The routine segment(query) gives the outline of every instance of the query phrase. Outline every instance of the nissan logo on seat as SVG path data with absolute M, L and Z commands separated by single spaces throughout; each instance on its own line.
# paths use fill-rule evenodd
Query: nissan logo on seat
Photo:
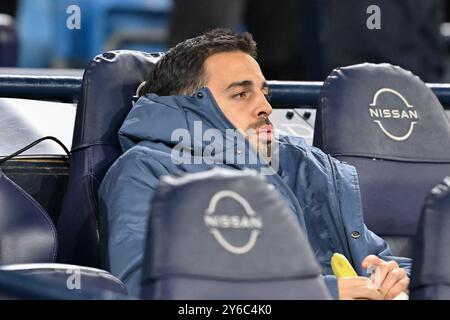
M 413 105 L 409 104 L 407 100 L 398 92 L 389 88 L 382 88 L 376 92 L 370 105 L 369 112 L 370 117 L 374 120 L 372 121 L 377 124 L 384 134 L 394 141 L 405 141 L 410 137 L 418 120 L 418 114 Z M 397 122 L 404 119 L 408 124 L 404 130 L 402 125 L 400 128 L 401 133 L 394 133 L 385 126 L 388 121 L 396 120 L 395 125 L 397 127 Z M 380 98 L 386 95 L 392 95 L 398 99 L 395 99 L 401 103 L 397 106 L 390 106 L 379 103 Z
M 230 190 L 224 190 L 216 193 L 211 199 L 204 216 L 204 222 L 213 236 L 224 249 L 234 254 L 244 254 L 252 250 L 263 227 L 261 218 L 251 207 L 247 200 L 237 193 Z M 235 213 L 223 214 L 217 214 L 216 211 L 219 201 L 227 198 L 236 201 L 244 210 L 244 215 Z M 221 231 L 225 230 L 230 229 L 241 230 L 248 233 L 248 239 L 246 243 L 240 246 L 235 245 L 229 242 L 223 235 Z

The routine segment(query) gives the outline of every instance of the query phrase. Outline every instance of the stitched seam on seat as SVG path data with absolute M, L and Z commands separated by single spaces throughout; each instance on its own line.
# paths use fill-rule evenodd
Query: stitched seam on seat
M 8 180 L 14 188 L 18 191 L 29 200 L 36 207 L 47 222 L 49 225 L 52 231 L 53 240 L 53 247 L 52 262 L 56 261 L 57 251 L 57 234 L 56 229 L 51 219 L 46 212 L 37 201 L 33 198 L 15 183 L 3 174 L 4 179 Z
M 199 273 L 179 272 L 164 272 L 166 273 L 152 274 L 143 278 L 143 282 L 151 280 L 166 279 L 172 277 L 193 278 L 197 279 L 210 280 L 224 281 L 237 282 L 261 282 L 280 281 L 284 281 L 299 280 L 317 278 L 321 274 L 313 272 L 302 274 L 296 274 L 266 277 L 262 276 L 259 278 L 254 278 L 254 279 L 247 277 L 215 275 L 207 275 Z
M 326 149 L 325 142 L 325 141 L 329 141 L 327 139 L 327 126 L 325 121 L 326 117 L 325 113 L 326 113 L 328 107 L 329 101 L 328 87 L 331 86 L 335 76 L 337 76 L 338 72 L 342 69 L 341 68 L 337 68 L 327 77 L 323 83 L 321 90 L 321 93 L 319 98 L 319 102 L 321 105 L 320 109 L 319 107 L 319 112 L 321 112 L 321 121 L 322 131 L 322 141 L 321 141 L 323 150 L 324 149 Z M 322 99 L 324 100 L 322 103 Z
M 93 180 L 99 181 L 95 178 L 95 177 L 93 170 L 94 165 L 93 164 L 94 162 L 92 158 L 92 153 L 90 149 L 87 153 L 88 161 L 88 172 L 87 177 L 90 177 L 95 179 L 88 179 L 88 191 L 89 197 L 88 197 L 91 207 L 91 208 L 94 212 L 95 213 L 98 206 L 97 205 L 95 200 L 96 198 L 94 191 Z
M 95 66 L 94 61 L 95 60 L 91 60 L 91 62 L 89 66 L 86 70 L 83 76 L 82 86 L 83 90 L 83 99 L 79 101 L 79 105 L 83 105 L 82 112 L 83 110 L 81 122 L 81 126 L 80 141 L 84 140 L 85 125 L 86 119 L 86 115 L 87 111 L 85 106 L 87 105 L 88 95 L 88 90 L 90 79 L 88 75 Z M 84 83 L 84 78 L 86 78 L 86 83 Z M 78 110 L 78 105 L 77 108 Z
M 399 157 L 391 157 L 384 155 L 383 156 L 374 154 L 364 153 L 338 153 L 331 151 L 327 151 L 334 157 L 349 157 L 365 159 L 376 159 L 382 161 L 400 162 L 405 163 L 429 164 L 437 165 L 441 165 L 450 164 L 450 160 L 429 160 L 415 159 Z
M 119 144 L 107 143 L 101 140 L 93 140 L 95 141 L 88 142 L 81 144 L 72 147 L 71 152 L 79 151 L 79 150 L 87 148 L 93 146 L 99 146 L 97 145 L 106 146 L 120 148 L 120 146 Z
M 88 167 L 89 172 L 86 176 L 87 180 L 87 196 L 89 204 L 94 215 L 93 219 L 97 232 L 97 238 L 99 241 L 99 225 L 97 219 L 96 210 L 98 206 L 96 204 L 94 199 L 96 199 L 96 196 L 94 192 L 93 179 L 88 179 L 94 177 L 93 171 L 93 165 L 92 154 L 89 149 L 89 151 L 87 151 Z M 93 200 L 94 195 L 95 197 Z

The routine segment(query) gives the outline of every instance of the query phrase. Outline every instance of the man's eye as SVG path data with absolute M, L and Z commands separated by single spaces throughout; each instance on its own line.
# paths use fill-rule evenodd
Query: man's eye
M 238 93 L 234 95 L 233 94 L 233 98 L 242 99 L 246 98 L 248 95 L 248 93 L 244 91 L 239 93 Z

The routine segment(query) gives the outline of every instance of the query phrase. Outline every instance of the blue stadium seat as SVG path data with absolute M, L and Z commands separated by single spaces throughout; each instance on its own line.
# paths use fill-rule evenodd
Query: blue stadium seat
M 432 190 L 425 203 L 415 241 L 414 250 L 414 260 L 410 287 L 411 293 L 411 299 L 417 299 L 450 300 L 450 253 L 449 249 L 450 243 L 450 177 L 446 177 L 443 181 Z
M 51 66 L 64 67 L 84 67 L 92 57 L 105 51 L 122 48 L 143 50 L 148 52 L 165 51 L 166 47 L 165 43 L 168 32 L 169 16 L 172 5 L 172 0 L 130 0 L 126 1 L 116 0 L 55 0 L 22 0 L 18 8 L 17 20 L 19 38 L 21 46 L 19 63 L 20 67 L 39 67 L 43 68 Z M 69 28 L 67 22 L 74 22 L 71 18 L 75 12 L 67 9 L 74 5 L 78 6 L 80 13 L 80 28 Z
M 215 168 L 209 171 L 179 176 L 164 176 L 156 189 L 149 221 L 142 279 L 142 298 L 149 299 L 329 299 L 330 295 L 320 274 L 321 270 L 307 239 L 292 211 L 286 206 L 279 193 L 256 172 L 251 170 L 241 171 Z
M 124 48 L 131 49 L 136 49 L 149 52 L 166 51 L 165 42 L 168 31 L 169 16 L 172 5 L 172 0 L 130 0 L 126 1 L 116 0 L 59 0 L 56 5 L 58 14 L 56 18 L 57 29 L 56 40 L 57 47 L 55 59 L 63 65 L 85 65 L 91 57 L 106 51 Z M 80 8 L 81 18 L 80 29 L 68 29 L 65 24 L 70 14 L 64 14 L 70 5 L 76 5 Z
M 57 255 L 57 239 L 56 230 L 50 218 L 43 208 L 30 196 L 12 181 L 0 170 L 0 265 L 19 263 L 32 263 L 55 262 Z
M 52 263 L 43 263 L 41 264 L 16 264 L 0 266 L 0 271 L 6 271 L 13 274 L 26 276 L 26 278 L 38 279 L 44 283 L 53 284 L 69 292 L 73 290 L 79 290 L 80 294 L 92 292 L 107 292 L 119 295 L 123 298 L 127 297 L 127 290 L 122 282 L 104 270 L 80 266 Z M 101 299 L 101 295 L 97 298 Z
M 20 299 L 57 300 L 129 300 L 131 298 L 123 293 L 123 290 L 119 291 L 115 287 L 112 292 L 108 286 L 104 289 L 96 286 L 92 287 L 92 270 L 83 270 L 84 268 L 79 269 L 63 267 L 59 272 L 55 272 L 54 268 L 41 268 L 34 265 L 30 268 L 34 268 L 39 274 L 31 274 L 26 270 L 20 270 L 17 266 L 5 267 L 0 267 L 0 300 Z M 80 273 L 80 286 L 82 286 L 80 290 L 72 289 L 68 289 L 67 280 L 70 275 L 67 271 Z M 108 282 L 103 281 L 102 285 Z
M 15 23 L 14 19 L 10 16 L 5 14 L 0 14 L 0 67 L 16 67 L 17 65 L 18 45 L 18 41 Z
M 35 279 L 40 279 L 49 283 L 54 283 L 68 291 L 72 289 L 66 285 L 71 274 L 77 274 L 80 292 L 87 291 L 107 291 L 126 296 L 127 291 L 122 282 L 105 271 L 101 270 L 71 265 L 56 264 L 57 252 L 57 241 L 56 230 L 49 216 L 39 204 L 23 190 L 8 178 L 0 170 L 0 270 L 15 274 L 20 274 Z M 9 285 L 11 292 L 20 288 Z M 6 293 L 3 287 L 0 291 L 0 295 Z M 0 280 L 0 289 L 3 284 Z
M 387 240 L 394 254 L 412 257 L 412 244 L 411 237 L 415 234 L 424 200 L 429 191 L 450 172 L 450 124 L 440 103 L 430 89 L 417 77 L 401 68 L 387 64 L 361 64 L 353 66 L 335 69 L 325 81 L 321 93 L 315 128 L 314 145 L 342 161 L 348 162 L 356 167 L 359 175 L 362 200 L 365 222 L 370 229 Z
M 149 54 L 136 51 L 123 51 L 109 52 L 99 55 L 92 60 L 84 73 L 80 97 L 78 102 L 71 153 L 71 161 L 69 175 L 69 184 L 58 222 L 60 262 L 87 266 L 108 268 L 100 264 L 100 238 L 98 220 L 97 190 L 107 170 L 122 152 L 119 144 L 117 132 L 132 106 L 132 99 L 138 87 L 160 56 L 159 54 Z
M 59 31 L 55 23 L 55 17 L 61 16 L 65 16 L 65 10 L 60 13 L 56 11 L 56 4 L 60 1 L 48 0 L 21 0 L 18 6 L 17 18 L 17 28 L 20 46 L 19 55 L 19 66 L 29 68 L 46 68 L 51 66 L 56 43 L 55 38 L 55 33 Z

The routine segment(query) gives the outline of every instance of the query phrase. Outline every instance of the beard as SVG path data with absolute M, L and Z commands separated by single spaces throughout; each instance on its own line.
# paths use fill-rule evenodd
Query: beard
M 272 131 L 268 132 L 266 130 L 262 130 L 262 132 L 258 132 L 258 129 L 264 126 L 271 126 L 273 130 L 273 125 L 267 117 L 260 118 L 260 119 L 249 126 L 247 137 L 249 141 L 257 151 L 260 157 L 266 162 L 270 165 L 272 158 L 272 141 L 273 135 Z
M 267 140 L 259 139 L 258 144 L 257 150 L 259 155 L 262 159 L 269 164 L 271 163 L 272 157 L 272 142 L 271 140 Z

